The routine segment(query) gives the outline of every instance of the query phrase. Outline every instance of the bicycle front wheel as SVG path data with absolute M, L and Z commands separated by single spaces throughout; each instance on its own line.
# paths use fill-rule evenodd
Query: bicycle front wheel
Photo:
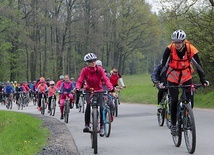
M 45 103 L 44 99 L 41 99 L 41 114 L 44 115 L 45 111 Z
M 69 108 L 69 103 L 68 102 L 70 101 L 66 101 L 65 107 L 63 108 L 65 108 L 64 115 L 65 115 L 64 119 L 65 123 L 68 123 L 69 116 L 69 112 L 70 106 Z
M 117 118 L 118 114 L 118 102 L 119 102 L 118 98 L 114 100 L 115 102 L 115 115 Z
M 103 119 L 104 133 L 106 137 L 109 137 L 111 132 L 111 114 L 110 109 L 106 108 L 104 108 L 103 111 Z
M 178 121 L 179 118 L 180 120 L 180 116 L 177 116 L 177 123 L 176 122 L 177 126 L 176 124 L 177 128 L 177 135 L 173 136 L 172 134 L 172 138 L 175 146 L 178 147 L 181 145 L 182 137 L 181 123 Z
M 191 107 L 190 104 L 188 104 L 184 107 L 186 107 L 183 114 L 183 121 L 184 131 L 184 135 L 186 146 L 187 149 L 190 154 L 193 154 L 195 152 L 196 144 L 196 131 L 194 115 Z
M 50 115 L 54 116 L 55 114 L 56 107 L 56 103 L 55 99 L 51 99 L 51 110 Z
M 98 117 L 97 108 L 93 108 L 92 117 L 93 127 L 93 131 L 91 133 L 92 147 L 93 149 L 94 147 L 94 154 L 97 154 L 98 147 L 97 144 L 97 133 L 98 121 Z
M 165 119 L 165 109 L 162 107 L 160 111 L 159 110 L 157 114 L 158 122 L 159 126 L 163 126 Z

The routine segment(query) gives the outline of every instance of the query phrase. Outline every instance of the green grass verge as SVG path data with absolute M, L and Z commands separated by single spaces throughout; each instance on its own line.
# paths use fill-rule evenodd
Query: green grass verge
M 38 153 L 47 142 L 47 137 L 49 136 L 49 132 L 47 128 L 42 127 L 43 121 L 27 114 L 17 113 L 16 112 L 0 111 L 0 154 L 3 155 L 34 155 Z
M 121 100 L 122 102 L 137 103 L 156 104 L 157 102 L 157 95 L 158 91 L 157 88 L 153 87 L 153 83 L 151 81 L 150 75 L 148 74 L 145 74 L 141 75 L 135 75 L 123 76 L 123 78 L 127 88 L 122 90 L 121 93 Z M 197 90 L 195 96 L 195 107 L 206 108 L 214 108 L 214 90 L 213 92 L 212 88 L 200 88 L 200 90 Z

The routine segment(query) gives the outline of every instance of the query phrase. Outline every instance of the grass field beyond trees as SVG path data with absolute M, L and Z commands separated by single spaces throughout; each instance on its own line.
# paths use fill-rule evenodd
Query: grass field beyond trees
M 135 75 L 123 76 L 123 78 L 127 88 L 121 91 L 121 101 L 123 102 L 136 103 L 153 104 L 157 104 L 157 94 L 158 90 L 154 87 L 152 82 L 149 74 L 145 74 L 141 75 Z M 206 108 L 214 108 L 214 92 L 212 88 L 210 87 L 206 88 L 201 88 L 195 91 L 195 107 Z
M 0 111 L 0 155 L 34 155 L 38 153 L 42 147 L 46 145 L 47 137 L 49 136 L 49 132 L 47 128 L 42 127 L 43 121 L 27 114 L 17 113 L 16 112 Z

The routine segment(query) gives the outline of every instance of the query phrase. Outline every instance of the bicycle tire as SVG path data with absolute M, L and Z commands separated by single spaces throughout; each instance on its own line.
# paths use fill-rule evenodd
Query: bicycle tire
M 33 104 L 35 107 L 36 103 L 36 100 L 34 96 L 32 100 L 33 100 Z
M 41 99 L 41 114 L 44 115 L 45 111 L 45 106 L 44 99 Z
M 111 113 L 109 108 L 105 108 L 104 110 L 103 108 L 103 121 L 104 131 L 104 135 L 107 137 L 109 137 L 111 132 Z
M 69 107 L 70 109 L 69 104 L 68 102 L 70 102 L 66 100 L 66 103 L 64 109 L 65 109 L 64 112 L 65 117 L 64 118 L 65 123 L 68 123 L 69 115 Z
M 170 117 L 170 113 L 169 110 L 166 110 L 165 113 L 166 123 L 166 127 L 167 125 L 168 129 L 170 129 L 171 123 Z
M 50 107 L 51 110 L 50 115 L 54 116 L 55 115 L 56 107 L 56 102 L 54 98 L 52 98 L 51 101 L 51 109 Z
M 12 109 L 12 103 L 13 105 L 11 98 L 9 101 L 10 105 L 9 103 L 9 109 Z
M 93 124 L 92 139 L 93 140 L 92 143 L 93 143 L 92 146 L 94 149 L 94 154 L 97 154 L 98 149 L 97 142 L 98 144 L 97 139 L 97 133 L 98 121 L 98 117 L 97 108 L 93 108 L 93 116 L 92 114 L 93 120 Z
M 165 119 L 165 110 L 163 107 L 160 113 L 159 111 L 157 114 L 158 122 L 159 126 L 163 126 Z
M 196 132 L 195 121 L 193 111 L 190 104 L 188 104 L 184 107 L 186 107 L 183 114 L 183 120 L 184 132 L 184 136 L 186 147 L 189 153 L 192 154 L 195 152 L 196 146 Z M 190 137 L 191 135 L 191 139 Z
M 82 102 L 82 97 L 79 98 L 79 104 L 78 102 L 79 106 L 79 112 L 81 112 L 83 103 Z
M 21 96 L 20 101 L 20 110 L 23 110 L 23 98 Z
M 172 137 L 174 144 L 176 147 L 180 147 L 182 139 L 182 135 L 181 124 L 182 123 L 178 122 L 178 119 L 180 119 L 180 116 L 177 116 L 177 123 L 176 124 L 178 125 L 176 125 L 178 128 L 177 135 L 175 136 L 172 135 Z
M 118 99 L 113 100 L 115 101 L 115 115 L 117 118 L 118 114 Z

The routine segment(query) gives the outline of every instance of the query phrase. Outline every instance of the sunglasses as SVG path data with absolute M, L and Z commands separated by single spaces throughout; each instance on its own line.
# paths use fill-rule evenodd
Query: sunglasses
M 113 71 L 113 73 L 119 73 L 117 71 Z
M 96 59 L 92 60 L 88 60 L 87 62 L 89 63 L 96 62 Z

